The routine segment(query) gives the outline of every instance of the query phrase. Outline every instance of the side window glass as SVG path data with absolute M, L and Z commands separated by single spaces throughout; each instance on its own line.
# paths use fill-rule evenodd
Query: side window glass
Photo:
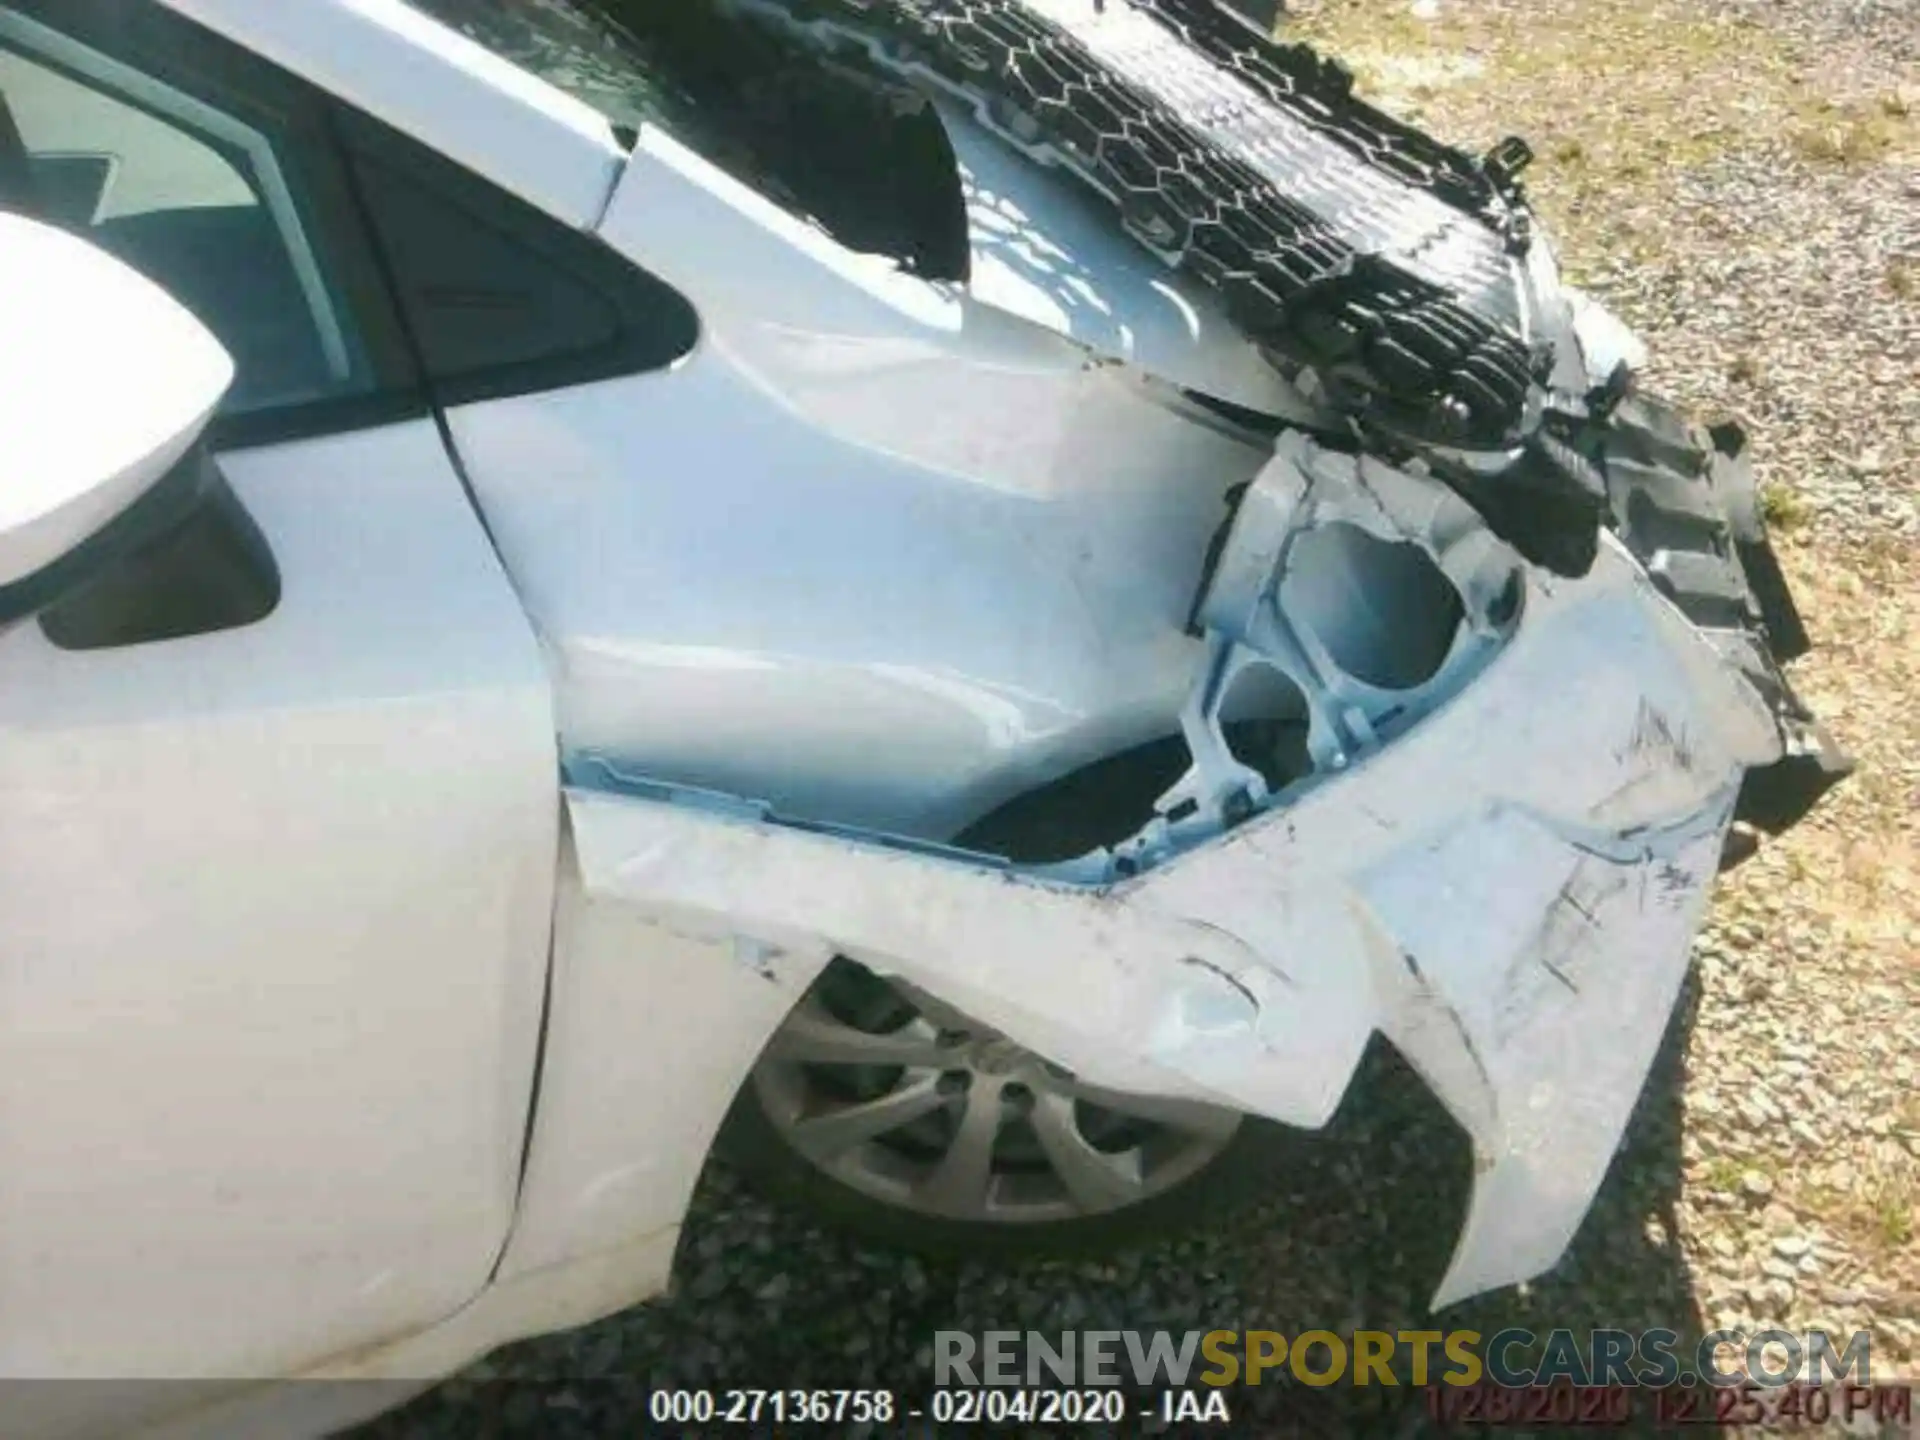
M 368 393 L 376 386 L 346 306 L 331 288 L 272 138 L 238 118 L 16 13 L 0 7 L 0 137 L 10 125 L 23 152 L 25 202 L 41 216 L 83 233 L 160 284 L 202 319 L 234 355 L 238 373 L 226 413 L 243 414 Z

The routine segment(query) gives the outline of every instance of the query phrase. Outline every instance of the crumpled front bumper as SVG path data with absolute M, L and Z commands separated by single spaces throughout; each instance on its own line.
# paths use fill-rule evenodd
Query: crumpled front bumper
M 922 845 L 778 820 L 757 806 L 623 777 L 596 761 L 573 765 L 568 801 L 586 889 L 696 934 L 734 937 L 758 965 L 819 966 L 836 953 L 909 980 L 1101 1085 L 1212 1100 L 1310 1128 L 1330 1119 L 1374 1031 L 1402 1050 L 1473 1139 L 1477 1176 L 1468 1220 L 1435 1304 L 1528 1278 L 1557 1262 L 1592 1201 L 1640 1090 L 1678 991 L 1746 772 L 1781 757 L 1781 732 L 1765 700 L 1654 587 L 1641 567 L 1609 536 L 1588 576 L 1568 580 L 1521 567 L 1522 593 L 1481 595 L 1508 628 L 1502 643 L 1415 725 L 1203 843 L 1143 854 L 1137 875 L 1090 884 Z M 1465 530 L 1434 551 L 1470 592 L 1488 556 Z M 1208 603 L 1234 585 L 1230 552 Z

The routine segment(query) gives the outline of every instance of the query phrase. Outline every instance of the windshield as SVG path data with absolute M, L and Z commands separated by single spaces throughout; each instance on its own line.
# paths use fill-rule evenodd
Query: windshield
M 619 0 L 600 5 L 590 0 L 406 0 L 410 4 L 594 108 L 615 125 L 635 128 L 651 122 L 676 131 L 689 127 L 697 111 L 690 93 L 670 81 L 670 63 L 657 46 L 612 18 L 610 11 L 628 10 L 638 19 L 667 7 L 644 0 L 622 6 Z M 700 0 L 669 0 L 677 8 L 700 9 Z
M 407 0 L 410 4 L 594 108 L 618 128 L 657 126 L 789 210 L 813 222 L 851 249 L 887 255 L 928 278 L 964 279 L 969 260 L 965 211 L 952 151 L 940 122 L 924 97 L 845 56 L 831 62 L 752 21 L 732 18 L 708 0 Z

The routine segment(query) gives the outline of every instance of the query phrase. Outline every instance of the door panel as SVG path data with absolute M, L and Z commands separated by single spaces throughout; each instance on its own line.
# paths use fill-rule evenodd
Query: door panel
M 284 583 L 277 609 L 246 628 L 118 650 L 61 651 L 33 624 L 0 635 L 0 1375 L 231 1376 L 279 1374 L 442 1318 L 480 1291 L 505 1240 L 513 1210 L 540 1017 L 558 835 L 550 690 L 535 640 L 429 421 L 224 455 L 221 466 L 273 549 Z

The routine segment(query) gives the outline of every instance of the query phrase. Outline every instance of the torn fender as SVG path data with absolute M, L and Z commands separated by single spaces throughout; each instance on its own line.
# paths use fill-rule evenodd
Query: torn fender
M 1128 881 L 1087 885 L 925 845 L 781 821 L 762 807 L 623 776 L 598 763 L 575 761 L 567 799 L 586 890 L 694 934 L 743 937 L 765 954 L 844 955 L 923 987 L 1100 1085 L 1215 1100 L 1301 1127 L 1329 1120 L 1375 1030 L 1404 1051 L 1473 1138 L 1478 1174 L 1467 1224 L 1435 1304 L 1531 1277 L 1557 1262 L 1592 1200 L 1639 1092 L 1676 996 L 1743 770 L 1778 753 L 1778 735 L 1764 706 L 1610 540 L 1585 579 L 1528 578 L 1527 620 L 1477 680 L 1400 738 L 1239 827 Z

